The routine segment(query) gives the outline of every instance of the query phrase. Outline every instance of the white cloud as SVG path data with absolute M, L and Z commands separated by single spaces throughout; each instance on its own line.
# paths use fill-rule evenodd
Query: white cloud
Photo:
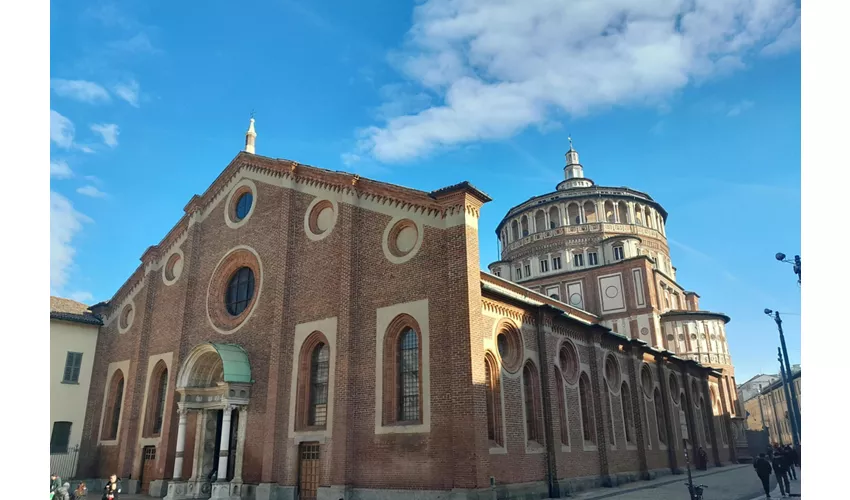
M 801 41 L 801 24 L 800 17 L 797 17 L 796 22 L 787 28 L 777 37 L 775 41 L 769 44 L 762 49 L 762 54 L 770 56 L 780 55 L 797 49 L 800 45 Z
M 92 185 L 87 185 L 76 189 L 77 193 L 87 196 L 95 198 L 104 198 L 108 195 L 96 187 Z
M 578 0 L 570 2 L 555 0 L 427 0 L 416 7 L 405 47 L 392 58 L 410 81 L 438 96 L 437 102 L 417 111 L 402 110 L 379 125 L 361 129 L 357 152 L 385 161 L 400 161 L 463 143 L 507 138 L 530 126 L 540 126 L 561 113 L 577 116 L 615 105 L 658 105 L 690 83 L 717 77 L 742 68 L 747 57 L 765 45 L 787 39 L 788 28 L 801 16 L 794 0 Z M 392 110 L 393 98 L 384 107 Z
M 59 293 L 67 283 L 69 274 L 72 267 L 76 250 L 73 245 L 74 239 L 83 228 L 83 224 L 92 221 L 88 217 L 76 211 L 69 200 L 56 192 L 50 191 L 50 283 L 51 293 Z
M 65 160 L 52 160 L 50 164 L 50 176 L 59 179 L 66 179 L 72 177 L 73 173 L 71 169 Z
M 69 294 L 69 298 L 75 301 L 86 304 L 90 304 L 93 300 L 93 296 L 90 292 L 84 291 L 76 291 Z
M 731 106 L 727 114 L 728 117 L 734 117 L 739 115 L 745 111 L 753 107 L 754 103 L 748 100 L 744 100 Z
M 113 148 L 118 145 L 119 128 L 117 124 L 94 124 L 89 128 L 94 132 L 100 135 L 105 144 Z
M 349 166 L 358 163 L 361 159 L 359 155 L 352 153 L 342 153 L 341 156 L 341 160 L 344 165 Z
M 51 141 L 55 143 L 58 147 L 69 149 L 73 146 L 75 131 L 74 125 L 70 120 L 54 110 L 51 109 L 50 122 L 50 133 Z
M 58 96 L 72 99 L 92 104 L 110 101 L 110 96 L 106 89 L 96 83 L 83 80 L 75 80 L 51 79 L 51 87 Z
M 127 102 L 132 106 L 139 107 L 138 99 L 139 97 L 139 83 L 132 79 L 130 82 L 116 85 L 113 89 L 116 95 Z
M 139 53 L 155 54 L 161 52 L 152 43 L 146 32 L 141 32 L 129 39 L 110 42 L 107 45 L 108 48 L 117 53 L 122 53 L 141 54 Z

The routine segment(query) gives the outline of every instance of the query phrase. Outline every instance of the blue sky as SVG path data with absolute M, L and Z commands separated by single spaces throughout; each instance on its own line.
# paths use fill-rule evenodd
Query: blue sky
M 739 383 L 760 371 L 775 371 L 776 326 L 761 312 L 765 307 L 800 314 L 800 292 L 790 267 L 773 260 L 777 250 L 793 256 L 800 248 L 800 96 L 799 3 L 791 0 L 499 1 L 326 1 L 80 2 L 53 0 L 51 10 L 51 292 L 91 302 L 108 299 L 136 268 L 142 252 L 168 232 L 193 194 L 202 192 L 242 147 L 250 110 L 257 111 L 257 152 L 427 190 L 467 180 L 495 198 L 483 209 L 480 227 L 482 267 L 497 259 L 494 227 L 508 209 L 532 196 L 552 191 L 559 180 L 570 133 L 588 176 L 601 185 L 627 186 L 649 193 L 667 209 L 669 245 L 681 285 L 700 294 L 702 308 L 730 314 L 729 341 Z M 785 323 L 792 363 L 800 357 L 800 316 L 789 314 Z

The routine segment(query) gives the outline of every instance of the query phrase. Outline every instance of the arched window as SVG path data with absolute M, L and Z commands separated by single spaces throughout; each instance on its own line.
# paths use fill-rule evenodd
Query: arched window
M 547 229 L 545 219 L 545 213 L 541 210 L 537 210 L 535 214 L 535 232 L 543 231 Z
M 567 208 L 568 214 L 568 224 L 573 225 L 578 225 L 582 223 L 581 219 L 578 205 L 575 203 L 570 203 Z
M 529 234 L 529 228 L 528 219 L 526 215 L 523 215 L 521 219 L 521 223 L 522 237 L 528 236 Z
M 593 223 L 598 221 L 597 219 L 596 208 L 595 203 L 591 201 L 586 201 L 584 204 L 585 219 L 587 223 Z
M 104 414 L 104 421 L 102 430 L 103 440 L 117 440 L 123 399 L 124 385 L 124 378 L 122 370 L 116 370 L 113 374 L 107 401 L 106 411 Z
M 557 364 L 554 367 L 556 385 L 559 417 L 560 437 L 561 443 L 566 446 L 570 445 L 569 436 L 568 421 L 566 411 L 566 399 L 564 381 L 562 374 Z
M 644 207 L 644 217 L 645 225 L 648 227 L 652 227 L 654 226 L 650 208 L 647 206 L 648 207 Z
M 325 426 L 327 421 L 328 386 L 329 380 L 329 370 L 330 350 L 328 344 L 320 343 L 313 350 L 311 357 L 310 382 L 310 404 L 308 421 L 308 425 L 313 426 Z
M 634 435 L 634 421 L 629 388 L 627 384 L 624 381 L 621 386 L 621 403 L 623 415 L 625 434 L 627 443 L 633 443 Z
M 511 227 L 512 241 L 516 241 L 520 238 L 519 233 L 519 226 L 516 220 L 511 221 Z
M 147 414 L 145 432 L 145 436 L 156 436 L 161 434 L 164 421 L 164 415 L 167 398 L 168 372 L 165 362 L 161 360 L 156 363 L 151 373 L 150 386 L 148 392 Z
M 526 433 L 527 441 L 543 444 L 543 434 L 540 420 L 542 406 L 540 402 L 540 392 L 536 368 L 531 362 L 527 362 L 523 369 L 523 385 L 525 408 L 525 415 Z
M 613 202 L 610 200 L 604 201 L 604 209 L 605 213 L 604 216 L 606 221 L 610 223 L 616 222 L 616 214 Z
M 557 206 L 552 206 L 549 210 L 550 228 L 554 229 L 560 226 L 560 214 L 559 210 Z
M 617 204 L 618 222 L 624 224 L 629 224 L 628 211 L 628 206 L 626 202 L 618 202 Z
M 494 357 L 488 353 L 485 357 L 485 383 L 488 424 L 488 438 L 492 445 L 503 446 L 504 444 L 502 436 L 502 424 L 501 395 L 499 369 Z
M 418 333 L 411 328 L 407 328 L 399 337 L 399 353 L 397 362 L 399 367 L 399 400 L 397 420 L 401 422 L 412 422 L 420 420 L 419 352 L 420 352 Z
M 590 383 L 587 375 L 583 372 L 579 379 L 579 393 L 583 439 L 586 444 L 596 444 L 596 431 L 594 425 L 594 418 L 590 388 Z
M 661 444 L 667 445 L 667 432 L 664 419 L 663 406 L 660 391 L 656 388 L 653 394 L 654 404 L 656 419 L 658 437 L 660 445 Z
M 383 369 L 384 373 L 382 395 L 383 425 L 414 425 L 423 423 L 422 378 L 421 380 L 423 362 L 421 329 L 415 319 L 407 314 L 401 314 L 392 320 L 386 331 L 383 346 Z

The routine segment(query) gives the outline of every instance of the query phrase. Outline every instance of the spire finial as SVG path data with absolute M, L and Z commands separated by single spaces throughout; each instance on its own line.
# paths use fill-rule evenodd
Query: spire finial
M 251 154 L 255 154 L 255 142 L 257 134 L 256 134 L 254 126 L 255 121 L 254 116 L 254 110 L 252 109 L 250 118 L 249 127 L 246 133 L 245 146 L 244 151 Z
M 572 134 L 568 134 L 568 139 L 570 146 L 570 151 L 574 151 L 573 146 L 571 135 Z

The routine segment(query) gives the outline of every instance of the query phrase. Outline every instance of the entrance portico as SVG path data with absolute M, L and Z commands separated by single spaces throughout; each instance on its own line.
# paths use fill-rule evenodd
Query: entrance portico
M 253 382 L 247 354 L 242 347 L 236 344 L 203 343 L 193 348 L 184 362 L 178 375 L 176 390 L 179 395 L 178 408 L 179 418 L 174 460 L 173 480 L 168 486 L 166 500 L 215 498 L 240 498 L 242 493 L 242 465 L 251 386 Z M 186 439 L 189 432 L 194 432 L 194 445 L 190 478 L 183 477 Z M 190 411 L 196 413 L 195 429 L 186 428 Z

